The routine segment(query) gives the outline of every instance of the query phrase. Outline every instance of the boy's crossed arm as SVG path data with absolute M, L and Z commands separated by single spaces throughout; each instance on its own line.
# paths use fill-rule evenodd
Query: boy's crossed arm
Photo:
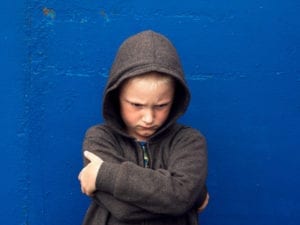
M 101 166 L 104 162 L 101 158 L 94 154 L 88 151 L 85 151 L 84 154 L 85 158 L 86 158 L 91 162 L 85 166 L 80 172 L 78 178 L 80 182 L 81 186 L 81 191 L 88 196 L 93 196 L 93 194 L 96 190 L 96 181 L 98 172 L 101 168 Z M 205 209 L 208 204 L 209 200 L 209 194 L 207 194 L 205 200 L 202 205 L 198 208 L 198 212 L 200 213 L 201 212 Z

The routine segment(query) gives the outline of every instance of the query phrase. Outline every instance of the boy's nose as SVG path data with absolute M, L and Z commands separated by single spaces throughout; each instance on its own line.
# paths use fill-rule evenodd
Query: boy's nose
M 149 109 L 145 110 L 145 111 L 143 115 L 143 118 L 142 119 L 144 123 L 149 124 L 153 123 L 154 119 L 154 113 L 152 109 Z

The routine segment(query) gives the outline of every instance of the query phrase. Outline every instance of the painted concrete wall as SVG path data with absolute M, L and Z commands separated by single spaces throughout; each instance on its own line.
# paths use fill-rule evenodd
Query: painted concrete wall
M 298 0 L 278 1 L 259 0 L 229 1 L 204 0 L 196 1 L 148 1 L 92 0 L 88 1 L 22 0 L 11 1 L 3 0 L 0 9 L 0 56 L 1 74 L 0 79 L 1 121 L 1 149 L 0 224 L 26 225 L 80 224 L 89 200 L 81 195 L 77 175 L 81 167 L 81 144 L 84 132 L 90 126 L 101 121 L 101 98 L 108 71 L 118 46 L 129 35 L 145 29 L 151 29 L 163 33 L 173 41 L 181 56 L 193 97 L 188 113 L 180 120 L 201 130 L 207 136 L 209 151 L 209 174 L 208 185 L 211 196 L 210 205 L 201 216 L 202 224 L 221 225 L 300 224 L 300 194 L 300 162 L 300 62 L 300 4 Z

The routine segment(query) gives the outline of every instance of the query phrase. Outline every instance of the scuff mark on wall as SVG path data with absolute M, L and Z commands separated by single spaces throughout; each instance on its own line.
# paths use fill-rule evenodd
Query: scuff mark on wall
M 107 14 L 104 10 L 100 10 L 100 14 L 104 19 L 106 22 L 110 22 L 110 20 Z
M 80 21 L 81 24 L 87 23 L 88 21 L 89 20 L 85 17 L 86 18 L 82 18 Z
M 53 9 L 45 7 L 43 9 L 43 14 L 48 17 L 52 19 L 55 19 L 56 15 L 56 13 Z

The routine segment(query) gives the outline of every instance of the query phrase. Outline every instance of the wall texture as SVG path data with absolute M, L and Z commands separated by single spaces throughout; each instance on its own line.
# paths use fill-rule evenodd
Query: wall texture
M 206 0 L 164 1 L 148 0 L 144 1 L 96 0 L 85 1 L 25 0 L 8 1 L 3 0 L 0 9 L 0 63 L 2 71 L 0 76 L 1 124 L 1 149 L 0 224 L 11 225 L 27 225 L 80 224 L 89 200 L 81 195 L 77 175 L 81 167 L 81 143 L 85 130 L 90 126 L 101 121 L 101 98 L 108 71 L 118 46 L 128 36 L 142 30 L 151 29 L 163 33 L 171 39 L 179 51 L 193 97 L 188 113 L 180 120 L 201 130 L 207 136 L 209 151 L 209 174 L 208 185 L 211 197 L 210 205 L 201 216 L 202 224 L 221 225 L 257 225 L 282 224 L 295 225 L 300 223 L 300 171 L 300 62 L 300 4 L 298 0 L 278 1 L 259 0 L 229 1 Z

